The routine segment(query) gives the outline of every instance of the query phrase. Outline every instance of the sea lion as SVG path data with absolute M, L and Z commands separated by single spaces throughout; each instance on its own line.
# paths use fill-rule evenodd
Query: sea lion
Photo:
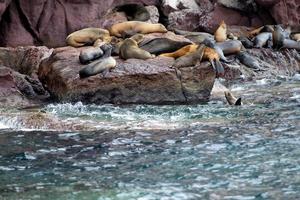
M 220 61 L 220 57 L 218 53 L 217 53 L 215 49 L 209 47 L 205 47 L 202 59 L 205 60 L 209 60 L 212 66 L 216 73 L 216 77 L 224 76 L 224 68 Z
M 214 38 L 208 37 L 205 35 L 187 35 L 185 36 L 184 37 L 190 40 L 194 43 L 199 44 L 203 42 L 203 41 L 207 39 L 211 39 L 211 40 Z
M 186 36 L 189 35 L 194 35 L 192 36 L 200 35 L 213 39 L 214 37 L 212 34 L 204 32 L 195 32 L 180 30 L 175 28 L 174 31 L 175 34 L 180 35 Z
M 99 47 L 107 43 L 107 42 L 102 41 L 101 39 L 97 39 L 97 41 L 96 39 L 93 45 L 93 47 Z
M 135 4 L 123 4 L 125 5 L 118 6 L 112 11 L 123 12 L 126 14 L 128 22 L 129 21 L 146 21 L 150 19 L 150 15 L 148 11 L 143 5 Z
M 120 47 L 120 51 L 119 54 L 120 58 L 126 59 L 133 58 L 139 59 L 143 59 L 143 60 L 155 57 L 155 56 L 144 50 L 138 47 L 138 45 L 136 41 L 132 39 L 128 38 L 127 40 L 126 38 Z
M 157 54 L 169 53 L 173 52 L 187 45 L 191 44 L 191 42 L 181 41 L 176 41 L 166 38 L 156 38 L 154 39 L 149 41 L 141 45 L 140 44 L 140 48 L 151 53 L 152 54 L 159 55 Z
M 270 44 L 269 42 L 273 41 L 272 40 L 272 33 L 268 32 L 266 32 L 258 34 L 253 40 L 255 49 L 256 48 L 261 48 L 265 46 L 267 43 L 269 48 Z
M 216 46 L 220 48 L 225 55 L 234 54 L 239 53 L 241 50 L 243 46 L 241 42 L 238 40 L 227 40 L 227 41 L 219 43 L 216 43 Z
M 158 24 L 153 24 L 144 22 L 136 21 L 126 21 L 128 22 L 123 22 L 112 25 L 109 29 L 110 34 L 113 36 L 122 37 L 122 35 L 130 33 L 133 35 L 137 33 L 146 34 L 156 32 L 163 33 L 167 32 L 167 30 L 164 25 L 157 23 Z
M 238 36 L 238 40 L 241 41 L 242 45 L 246 48 L 251 48 L 255 45 L 253 43 L 248 37 L 244 36 L 240 36 L 239 38 Z
M 113 45 L 113 52 L 112 50 L 113 55 L 119 55 L 120 46 L 123 44 L 124 40 L 121 41 Z M 137 34 L 131 37 L 130 38 L 136 41 L 138 45 L 144 38 L 144 35 L 142 34 Z
M 242 98 L 238 98 L 238 99 L 234 97 L 232 93 L 229 91 L 224 91 L 225 97 L 226 99 L 229 104 L 230 105 L 234 105 L 238 106 L 243 105 L 241 99 Z
M 261 33 L 266 32 L 273 32 L 274 30 L 274 26 L 272 25 L 266 25 L 262 26 L 253 30 L 249 32 L 249 36 L 254 37 Z
M 298 42 L 294 40 L 288 39 L 284 39 L 282 45 L 281 49 L 282 48 L 284 48 L 295 49 L 299 51 L 300 49 L 300 42 Z
M 85 78 L 90 76 L 95 75 L 102 72 L 105 74 L 111 69 L 115 67 L 116 65 L 116 60 L 112 57 L 111 56 L 112 46 L 108 44 L 104 44 L 106 45 L 102 45 L 101 48 L 104 52 L 104 54 L 101 59 L 93 62 L 88 65 L 84 68 L 79 71 L 80 78 Z
M 298 42 L 300 42 L 300 33 L 295 33 L 297 34 L 293 34 L 291 37 L 292 39 Z
M 222 20 L 219 26 L 215 32 L 214 35 L 214 39 L 215 37 L 216 42 L 222 42 L 226 41 L 227 37 L 226 31 L 227 33 L 227 28 L 225 23 L 224 20 Z
M 80 47 L 86 45 L 93 45 L 96 40 L 99 39 L 106 42 L 110 42 L 111 38 L 108 30 L 99 28 L 86 28 L 74 32 L 68 35 L 66 39 L 66 43 L 70 46 L 76 47 Z
M 222 49 L 213 41 L 208 39 L 205 40 L 201 43 L 204 44 L 208 47 L 212 48 L 218 53 L 221 60 L 227 63 L 234 61 L 232 60 L 228 60 L 225 56 Z
M 177 68 L 188 67 L 193 66 L 197 64 L 197 62 L 201 62 L 204 52 L 205 47 L 206 49 L 205 45 L 201 44 L 202 45 L 198 45 L 197 48 L 194 52 L 190 53 L 187 54 L 176 59 L 173 65 L 173 67 Z
M 198 46 L 199 45 L 193 44 L 189 44 L 191 45 L 187 45 L 174 52 L 161 54 L 158 56 L 171 57 L 172 57 L 176 59 L 177 58 L 185 55 L 191 53 L 195 52 Z
M 239 52 L 236 56 L 239 61 L 246 66 L 254 70 L 255 71 L 261 71 L 262 69 L 259 64 L 259 62 L 247 53 L 243 51 L 241 52 Z
M 282 47 L 284 38 L 285 38 L 285 34 L 283 28 L 279 25 L 275 25 L 274 30 L 272 33 L 273 47 L 273 48 L 278 49 L 280 49 Z
M 99 73 L 103 73 L 106 74 L 110 69 L 115 68 L 116 64 L 116 60 L 112 57 L 106 57 L 108 58 L 104 58 L 91 63 L 81 70 L 79 72 L 80 78 L 84 78 L 95 75 Z
M 85 49 L 81 51 L 79 56 L 79 60 L 81 64 L 86 64 L 97 59 L 101 57 L 104 53 L 100 47 L 90 47 L 87 49 Z

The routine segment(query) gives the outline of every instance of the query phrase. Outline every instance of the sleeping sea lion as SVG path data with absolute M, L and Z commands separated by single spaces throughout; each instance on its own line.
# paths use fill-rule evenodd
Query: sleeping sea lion
M 143 59 L 143 60 L 155 57 L 155 56 L 144 50 L 138 47 L 138 45 L 136 41 L 132 39 L 128 38 L 129 39 L 125 39 L 120 47 L 120 49 L 119 54 L 120 58 L 126 59 L 133 58 L 139 59 Z
M 265 46 L 267 43 L 269 48 L 270 46 L 270 42 L 272 42 L 272 33 L 268 32 L 266 32 L 258 34 L 253 40 L 255 49 L 256 48 L 261 48 Z
M 212 66 L 216 72 L 216 77 L 224 76 L 224 68 L 220 61 L 220 57 L 218 53 L 217 53 L 215 49 L 209 47 L 205 47 L 202 59 L 205 60 L 209 60 Z
M 97 59 L 101 57 L 104 53 L 100 47 L 90 47 L 87 49 L 85 49 L 81 51 L 79 56 L 79 60 L 81 64 L 86 64 Z
M 254 70 L 255 71 L 259 71 L 264 70 L 260 67 L 259 62 L 246 52 L 242 51 L 243 52 L 239 52 L 236 56 L 239 61 L 246 66 Z
M 109 29 L 110 34 L 113 36 L 121 37 L 125 35 L 123 34 L 129 34 L 133 35 L 137 33 L 145 34 L 157 32 L 159 33 L 163 33 L 167 32 L 167 30 L 164 25 L 157 23 L 158 24 L 153 24 L 144 22 L 136 21 L 126 21 L 128 22 L 123 22 L 112 25 Z
M 66 43 L 70 46 L 76 47 L 80 47 L 86 45 L 93 45 L 96 40 L 99 39 L 100 39 L 105 42 L 110 42 L 111 38 L 108 30 L 99 28 L 86 28 L 74 32 L 68 35 L 66 39 Z
M 158 56 L 171 57 L 172 57 L 176 59 L 177 58 L 185 55 L 191 53 L 195 52 L 198 46 L 199 45 L 193 44 L 189 44 L 191 45 L 187 45 L 174 52 L 161 54 Z
M 242 43 L 238 40 L 227 40 L 227 41 L 219 43 L 216 43 L 216 46 L 220 48 L 223 52 L 226 55 L 239 53 L 242 49 L 243 47 Z
M 99 73 L 102 73 L 106 74 L 110 69 L 115 68 L 116 64 L 117 64 L 115 59 L 112 57 L 111 56 L 112 46 L 108 44 L 104 44 L 106 45 L 102 45 L 101 47 L 104 52 L 104 54 L 101 59 L 95 61 L 91 63 L 84 68 L 79 71 L 79 74 L 80 78 L 84 78 L 95 75 Z
M 146 21 L 150 19 L 150 15 L 148 11 L 143 5 L 135 4 L 123 4 L 125 5 L 118 6 L 112 11 L 123 12 L 126 14 L 128 22 L 129 21 Z
M 197 62 L 201 62 L 204 52 L 205 47 L 206 49 L 205 45 L 201 44 L 202 45 L 198 45 L 197 48 L 194 52 L 190 53 L 187 54 L 176 59 L 173 65 L 173 67 L 177 68 L 188 67 L 193 66 L 197 64 Z
M 250 39 L 249 41 L 249 38 L 245 36 L 241 36 L 237 38 L 239 39 L 237 40 L 241 41 L 242 45 L 246 48 L 252 48 L 254 44 L 253 43 Z
M 154 39 L 153 39 L 148 42 L 141 45 L 140 44 L 140 48 L 151 53 L 156 55 L 164 53 L 170 53 L 175 51 L 187 45 L 191 44 L 190 42 L 180 41 L 176 41 L 166 38 L 156 38 Z
M 230 105 L 234 105 L 238 106 L 243 104 L 242 103 L 241 98 L 238 98 L 238 99 L 234 97 L 232 93 L 229 91 L 224 91 L 225 97 L 227 101 L 229 104 Z
M 214 37 L 216 42 L 222 42 L 226 41 L 227 37 L 227 28 L 225 23 L 224 20 L 222 20 L 219 26 L 216 31 L 215 30 Z
M 111 52 L 115 55 L 119 55 L 120 46 L 123 44 L 124 40 L 122 41 L 121 41 L 113 45 L 113 52 Z M 143 34 L 137 34 L 131 37 L 130 38 L 136 41 L 138 45 L 142 40 L 143 40 L 144 36 Z
M 300 49 L 300 42 L 298 42 L 294 40 L 288 39 L 284 39 L 282 45 L 281 49 L 282 48 L 295 49 L 299 51 Z
M 175 34 L 180 35 L 186 36 L 189 35 L 195 35 L 193 36 L 199 35 L 207 37 L 212 39 L 215 37 L 211 34 L 206 32 L 195 32 L 180 30 L 175 28 L 174 31 Z

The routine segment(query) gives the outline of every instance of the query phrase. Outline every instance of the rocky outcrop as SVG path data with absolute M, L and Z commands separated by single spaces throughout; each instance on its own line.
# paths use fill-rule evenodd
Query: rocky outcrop
M 192 31 L 204 31 L 213 32 L 221 20 L 225 20 L 228 25 L 257 26 L 264 24 L 289 24 L 298 27 L 300 23 L 299 4 L 298 0 L 249 0 L 245 1 L 239 0 L 164 0 L 116 0 L 94 1 L 62 0 L 34 0 L 30 1 L 10 0 L 5 0 L 0 2 L 0 46 L 9 46 L 14 47 L 28 45 L 44 45 L 50 47 L 58 47 L 65 46 L 65 38 L 70 33 L 80 29 L 92 26 L 106 28 L 115 23 L 126 20 L 125 16 L 119 13 L 114 15 L 111 11 L 114 7 L 120 5 L 127 3 L 134 3 L 152 6 L 147 8 L 152 16 L 151 22 L 157 22 L 158 19 L 171 29 L 176 28 Z M 156 7 L 160 10 L 162 15 L 159 17 Z
M 78 71 L 86 66 L 80 64 L 78 60 L 79 53 L 81 49 L 77 49 L 70 47 L 56 49 L 50 57 L 42 62 L 39 72 L 39 77 L 54 97 L 60 101 L 69 102 L 81 101 L 87 103 L 95 103 L 99 104 L 106 103 L 126 104 L 131 103 L 164 104 L 184 103 L 205 102 L 209 100 L 210 92 L 214 82 L 215 74 L 211 67 L 207 63 L 181 70 L 181 79 L 178 75 L 175 70 L 171 68 L 173 62 L 173 58 L 158 57 L 154 59 L 143 60 L 135 59 L 122 60 L 117 58 L 117 67 L 105 76 L 100 74 L 83 79 L 79 79 Z
M 36 74 L 41 61 L 43 58 L 49 56 L 51 51 L 45 47 L 20 47 L 16 48 L 0 48 L 0 107 L 21 107 L 32 106 L 33 104 L 40 103 L 39 100 L 47 98 L 49 95 L 42 85 L 39 81 Z

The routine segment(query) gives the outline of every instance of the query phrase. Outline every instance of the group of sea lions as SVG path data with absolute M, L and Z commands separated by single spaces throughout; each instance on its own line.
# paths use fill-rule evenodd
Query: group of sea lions
M 225 55 L 235 54 L 237 59 L 242 63 L 255 70 L 262 70 L 257 60 L 246 53 L 246 48 L 261 48 L 267 46 L 277 49 L 286 48 L 294 48 L 300 51 L 300 33 L 292 34 L 290 30 L 285 30 L 279 25 L 267 25 L 254 30 L 247 35 L 241 35 L 237 37 L 232 34 L 227 35 L 227 27 L 223 20 L 213 35 L 203 32 L 191 32 L 174 29 L 175 34 L 182 35 L 192 42 L 180 41 L 175 41 L 164 37 L 144 40 L 144 35 L 151 33 L 165 33 L 169 31 L 160 23 L 155 24 L 144 22 L 150 18 L 145 9 L 140 6 L 125 6 L 116 8 L 117 11 L 127 11 L 131 9 L 133 12 L 127 16 L 128 20 L 134 20 L 119 23 L 112 25 L 108 30 L 100 28 L 87 28 L 74 32 L 67 36 L 66 41 L 69 46 L 78 47 L 89 45 L 94 45 L 92 47 L 82 50 L 79 57 L 80 63 L 87 65 L 79 71 L 80 78 L 83 78 L 95 75 L 99 73 L 106 72 L 116 66 L 117 62 L 111 55 L 117 55 L 122 59 L 128 59 L 133 58 L 146 60 L 157 56 L 170 57 L 175 59 L 172 67 L 176 68 L 189 67 L 195 65 L 203 60 L 208 60 L 216 72 L 216 77 L 220 77 L 224 76 L 224 69 L 222 62 L 228 63 L 233 61 L 226 58 Z M 227 99 L 235 99 L 227 102 L 235 102 L 230 104 L 241 105 L 241 99 L 236 100 L 231 94 L 224 93 Z

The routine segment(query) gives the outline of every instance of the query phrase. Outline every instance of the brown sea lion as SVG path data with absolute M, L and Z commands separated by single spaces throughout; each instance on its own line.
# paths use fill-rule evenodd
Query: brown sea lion
M 121 41 L 113 45 L 113 52 L 111 52 L 115 55 L 119 55 L 120 46 L 123 44 L 124 40 Z M 143 34 L 137 34 L 131 37 L 130 38 L 136 41 L 138 45 L 142 40 L 143 40 L 144 36 Z
M 112 25 L 109 30 L 110 34 L 114 36 L 121 37 L 123 36 L 121 35 L 127 34 L 129 33 L 133 35 L 137 33 L 145 34 L 157 32 L 159 33 L 163 33 L 167 32 L 167 30 L 164 25 L 157 23 L 159 24 L 153 24 L 144 22 L 136 21 L 126 21 L 128 22 L 123 22 Z
M 148 11 L 143 5 L 137 4 L 125 4 L 123 5 L 117 6 L 113 11 L 119 12 L 123 12 L 126 14 L 128 21 L 146 21 L 150 19 L 150 15 Z
M 171 57 L 172 57 L 176 59 L 177 58 L 185 55 L 191 53 L 195 52 L 198 46 L 199 45 L 193 44 L 189 44 L 191 45 L 187 45 L 174 52 L 170 53 L 167 53 L 161 54 L 158 56 Z
M 238 98 L 238 99 L 234 97 L 232 93 L 229 91 L 224 91 L 225 97 L 227 101 L 229 104 L 230 105 L 234 105 L 238 106 L 242 105 L 242 103 L 241 98 Z
M 99 39 L 100 39 L 105 42 L 110 42 L 111 38 L 108 30 L 99 28 L 86 28 L 74 32 L 68 35 L 66 39 L 66 43 L 71 46 L 76 47 L 80 47 L 86 45 L 93 45 L 96 40 Z
M 298 42 L 300 42 L 300 33 L 295 33 L 297 34 L 293 34 L 291 37 L 292 39 Z
M 220 60 L 221 60 L 228 63 L 234 61 L 232 60 L 228 60 L 225 56 L 222 49 L 213 41 L 211 40 L 207 40 L 207 39 L 203 41 L 202 44 L 204 44 L 208 47 L 212 48 L 219 54 Z
M 198 45 L 197 48 L 194 52 L 190 53 L 187 54 L 176 59 L 173 65 L 173 67 L 177 68 L 188 67 L 193 66 L 197 64 L 197 62 L 201 62 L 204 52 L 205 47 L 206 49 L 205 45 L 201 44 L 202 45 Z
M 136 41 L 132 39 L 128 38 L 127 40 L 126 38 L 120 47 L 120 49 L 119 54 L 120 58 L 127 59 L 132 58 L 141 59 L 146 60 L 144 59 L 154 58 L 155 56 L 144 50 L 138 47 L 138 45 Z
M 219 26 L 216 31 L 215 30 L 214 37 L 216 42 L 222 42 L 226 41 L 227 37 L 227 28 L 225 23 L 224 20 L 222 20 Z
M 224 76 L 225 70 L 224 72 L 224 68 L 220 61 L 220 57 L 218 53 L 217 53 L 215 49 L 208 47 L 207 46 L 204 50 L 204 53 L 202 59 L 205 60 L 209 60 L 212 66 L 216 72 L 216 74 L 217 78 L 223 76 Z

